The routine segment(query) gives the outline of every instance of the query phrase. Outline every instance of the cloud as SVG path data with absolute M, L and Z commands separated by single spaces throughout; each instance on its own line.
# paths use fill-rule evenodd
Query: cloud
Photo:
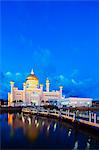
M 12 74 L 12 73 L 8 71 L 8 72 L 5 73 L 6 76 L 11 76 Z
M 62 74 L 60 75 L 59 76 L 60 80 L 63 80 L 61 81 L 65 80 L 65 78 Z
M 15 81 L 15 85 L 18 85 L 16 86 L 21 87 L 21 85 L 24 79 L 26 79 L 23 77 L 25 76 L 20 73 L 14 73 L 16 74 L 9 72 L 5 72 L 7 73 L 0 73 L 0 98 L 4 98 L 7 99 L 7 94 L 10 90 L 10 82 L 11 80 Z
M 78 69 L 74 69 L 71 74 L 70 77 L 73 78 L 78 78 L 79 74 L 79 70 Z
M 74 84 L 77 84 L 77 82 L 73 79 L 70 81 Z
M 99 98 L 99 79 L 93 78 L 89 78 L 91 77 L 81 80 L 76 80 L 72 75 L 72 79 L 71 76 L 67 77 L 62 74 L 57 75 L 54 73 L 53 75 L 51 74 L 48 76 L 50 80 L 50 89 L 52 90 L 54 89 L 58 90 L 60 85 L 64 86 L 63 87 L 63 92 L 66 96 L 67 97 L 71 96 L 86 97 Z M 10 80 L 14 80 L 15 82 L 15 86 L 17 86 L 21 89 L 22 88 L 22 84 L 25 80 L 26 78 L 26 74 L 23 74 L 18 72 L 14 74 L 10 72 L 5 72 L 7 73 L 0 73 L 0 99 L 1 97 L 5 98 L 6 97 L 7 99 L 7 94 L 9 90 L 10 92 Z M 43 71 L 41 75 L 40 73 L 40 77 L 45 80 L 43 80 L 39 82 L 42 83 L 45 85 L 45 81 L 47 76 L 46 75 L 46 71 L 47 73 L 46 69 L 44 73 Z
M 18 76 L 21 76 L 21 73 L 18 72 L 14 75 Z

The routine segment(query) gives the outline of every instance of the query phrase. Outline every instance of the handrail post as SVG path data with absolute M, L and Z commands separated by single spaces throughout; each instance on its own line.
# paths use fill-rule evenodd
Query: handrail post
M 22 121 L 24 124 L 25 120 L 24 117 L 22 115 Z
M 68 110 L 68 117 L 69 115 L 69 108 Z
M 31 120 L 28 116 L 29 125 L 31 125 Z
M 61 118 L 61 112 L 59 110 L 59 118 Z
M 96 113 L 94 113 L 94 123 L 96 123 Z
M 66 117 L 67 115 L 67 109 L 66 111 Z
M 91 113 L 89 113 L 89 120 L 91 123 Z
M 49 108 L 47 111 L 48 111 L 48 116 L 50 113 Z
M 76 118 L 76 114 L 74 112 L 73 116 L 74 122 Z

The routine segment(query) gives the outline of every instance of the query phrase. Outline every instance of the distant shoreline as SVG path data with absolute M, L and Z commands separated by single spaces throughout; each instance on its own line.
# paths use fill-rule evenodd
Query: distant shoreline
M 21 112 L 23 107 L 19 106 L 20 107 L 0 107 L 0 113 L 9 113 L 7 112 L 15 113 L 13 112 L 17 113 L 15 112 Z
M 18 106 L 16 107 L 0 107 L 0 113 L 7 112 L 21 112 L 23 107 L 22 106 Z M 76 110 L 83 111 L 90 111 L 94 112 L 95 111 L 99 111 L 99 107 L 78 107 L 74 108 L 70 107 L 69 108 L 65 108 L 66 110 L 69 109 L 71 111 L 76 111 L 74 110 L 78 111 Z

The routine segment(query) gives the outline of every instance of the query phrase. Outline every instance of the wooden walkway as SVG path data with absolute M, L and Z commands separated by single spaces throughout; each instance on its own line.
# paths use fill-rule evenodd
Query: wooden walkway
M 82 119 L 80 114 L 80 118 L 76 118 L 76 117 L 75 113 L 70 112 L 69 110 L 65 112 L 66 111 L 63 111 L 59 112 L 61 111 L 51 110 L 42 109 L 40 110 L 35 109 L 31 108 L 33 109 L 27 108 L 23 108 L 22 111 L 24 113 L 34 114 L 46 116 L 50 116 L 58 118 L 70 120 L 70 121 L 75 122 L 75 121 L 82 124 L 87 125 L 91 127 L 94 127 L 99 128 L 99 123 L 97 123 L 99 120 L 97 122 L 97 119 L 99 119 L 99 117 L 96 116 L 96 114 L 89 114 L 89 116 L 87 114 L 87 117 L 83 118 Z M 86 118 L 87 118 L 90 117 L 89 118 L 87 121 Z M 82 117 L 84 117 L 83 114 Z

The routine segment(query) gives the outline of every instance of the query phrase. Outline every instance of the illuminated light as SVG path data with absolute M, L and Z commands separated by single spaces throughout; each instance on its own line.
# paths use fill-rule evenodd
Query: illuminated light
M 90 104 L 90 102 L 87 102 L 87 104 Z
M 54 130 L 52 131 L 55 131 L 57 126 L 56 122 L 54 125 Z

